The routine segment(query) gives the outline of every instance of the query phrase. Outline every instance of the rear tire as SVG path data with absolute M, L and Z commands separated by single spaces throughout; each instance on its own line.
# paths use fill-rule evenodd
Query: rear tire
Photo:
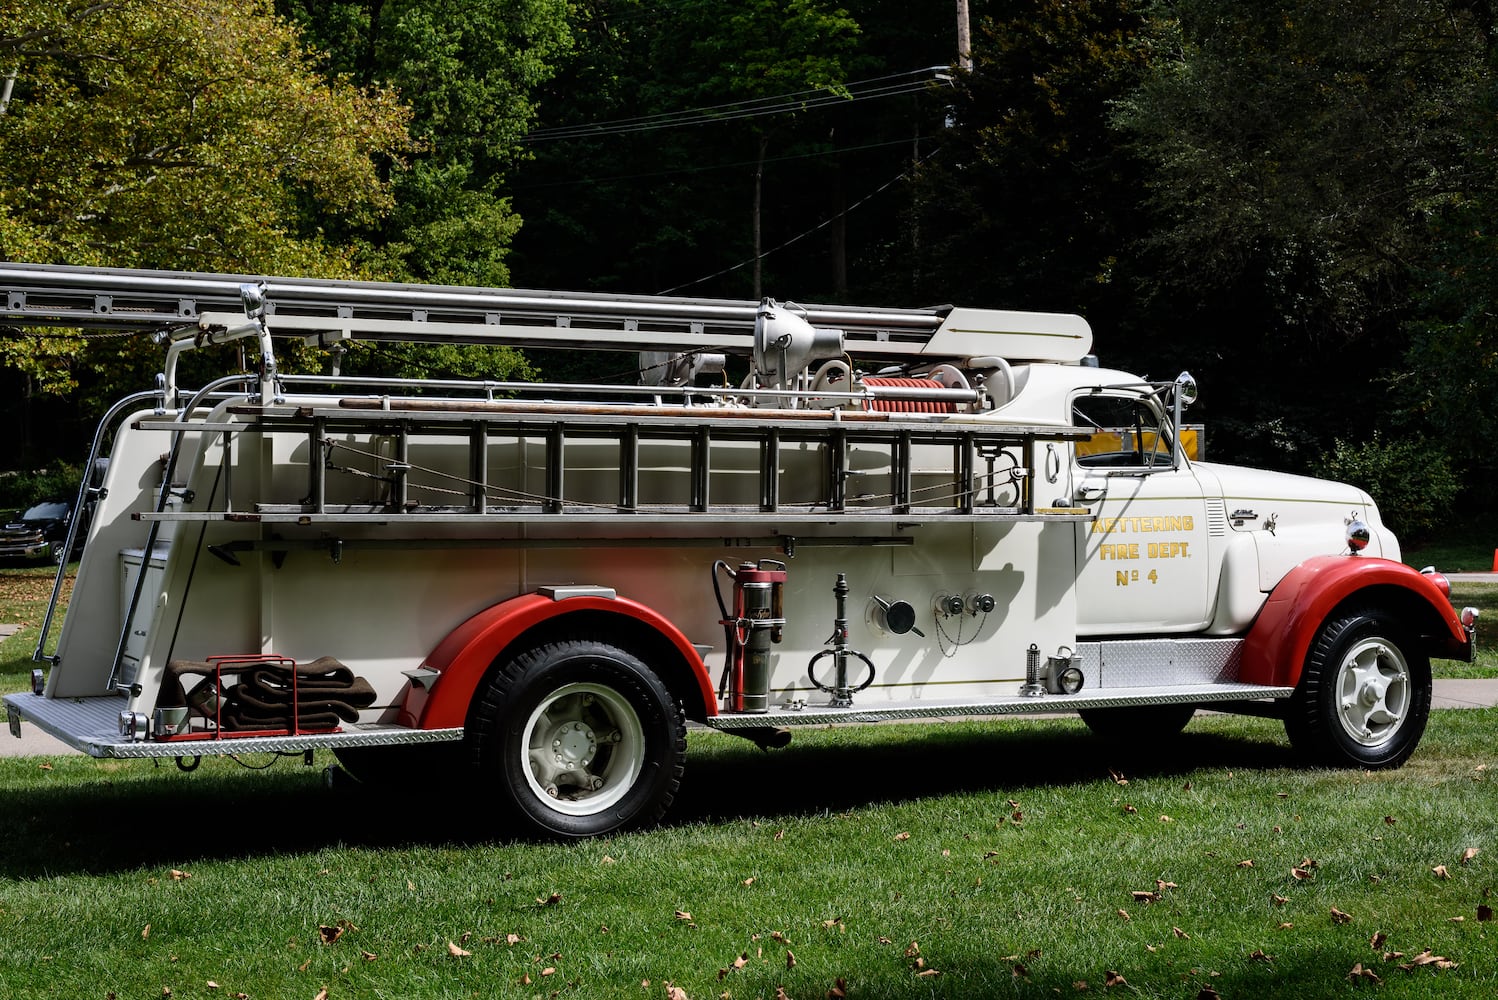
M 534 831 L 550 836 L 589 837 L 656 822 L 663 816 L 680 785 L 685 755 L 685 724 L 682 710 L 658 676 L 632 652 L 603 641 L 579 639 L 551 642 L 522 653 L 499 667 L 476 706 L 469 724 L 471 761 L 478 767 L 480 780 L 494 780 L 496 797 L 512 816 Z
M 1429 658 L 1416 650 L 1403 629 L 1385 612 L 1365 608 L 1327 621 L 1313 642 L 1285 720 L 1286 731 L 1294 747 L 1316 762 L 1333 766 L 1374 769 L 1399 767 L 1414 752 L 1428 721 L 1432 692 Z

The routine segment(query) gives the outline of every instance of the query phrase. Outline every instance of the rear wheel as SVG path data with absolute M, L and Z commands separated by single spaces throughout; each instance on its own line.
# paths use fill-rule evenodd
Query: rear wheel
M 657 675 L 630 651 L 599 640 L 566 640 L 541 645 L 504 664 L 489 682 L 469 724 L 472 757 L 482 779 L 494 778 L 498 797 L 510 813 L 534 830 L 552 836 L 594 836 L 659 820 L 679 787 L 685 757 L 685 726 L 682 711 Z
M 1326 621 L 1310 649 L 1296 693 L 1291 697 L 1285 725 L 1293 746 L 1318 762 L 1338 766 L 1380 768 L 1400 766 L 1414 751 L 1428 721 L 1432 690 L 1429 658 L 1415 650 L 1406 634 L 1385 611 L 1361 610 Z

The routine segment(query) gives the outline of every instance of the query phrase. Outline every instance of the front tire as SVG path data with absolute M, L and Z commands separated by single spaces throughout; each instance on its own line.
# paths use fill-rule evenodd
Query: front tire
M 1316 762 L 1335 766 L 1374 769 L 1399 767 L 1413 753 L 1427 725 L 1433 688 L 1428 657 L 1418 651 L 1388 613 L 1369 609 L 1327 620 L 1310 649 L 1296 692 L 1291 698 L 1285 723 L 1292 744 Z
M 531 830 L 550 836 L 577 837 L 595 836 L 659 821 L 679 788 L 685 758 L 685 724 L 682 710 L 658 676 L 634 653 L 603 641 L 581 639 L 550 642 L 525 652 L 504 664 L 490 680 L 470 722 L 472 759 L 483 778 L 494 777 L 499 798 L 507 811 Z

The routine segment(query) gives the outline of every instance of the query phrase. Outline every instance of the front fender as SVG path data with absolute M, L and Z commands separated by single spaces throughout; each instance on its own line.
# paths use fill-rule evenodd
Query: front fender
M 1245 682 L 1274 686 L 1295 686 L 1317 632 L 1336 608 L 1361 596 L 1371 605 L 1390 609 L 1407 625 L 1428 656 L 1468 659 L 1471 641 L 1450 601 L 1431 579 L 1401 562 L 1360 556 L 1325 556 L 1309 559 L 1293 568 L 1274 588 L 1244 639 L 1239 677 Z
M 437 672 L 441 676 L 425 687 L 416 683 L 409 684 L 395 718 L 398 724 L 423 729 L 464 727 L 469 707 L 488 669 L 504 650 L 531 629 L 560 616 L 585 612 L 622 617 L 635 627 L 642 625 L 664 638 L 696 681 L 705 715 L 716 715 L 716 701 L 709 673 L 691 642 L 667 619 L 649 607 L 628 599 L 581 595 L 560 600 L 534 593 L 519 596 L 478 612 L 446 636 L 423 662 L 423 668 Z

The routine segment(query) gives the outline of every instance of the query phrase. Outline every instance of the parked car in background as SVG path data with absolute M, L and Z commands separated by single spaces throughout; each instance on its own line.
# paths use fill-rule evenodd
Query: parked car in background
M 70 553 L 64 552 L 73 511 L 73 500 L 56 498 L 36 503 L 15 517 L 6 521 L 0 531 L 0 559 L 51 560 L 58 562 L 66 561 Z M 80 530 L 77 534 L 80 544 L 84 533 Z

